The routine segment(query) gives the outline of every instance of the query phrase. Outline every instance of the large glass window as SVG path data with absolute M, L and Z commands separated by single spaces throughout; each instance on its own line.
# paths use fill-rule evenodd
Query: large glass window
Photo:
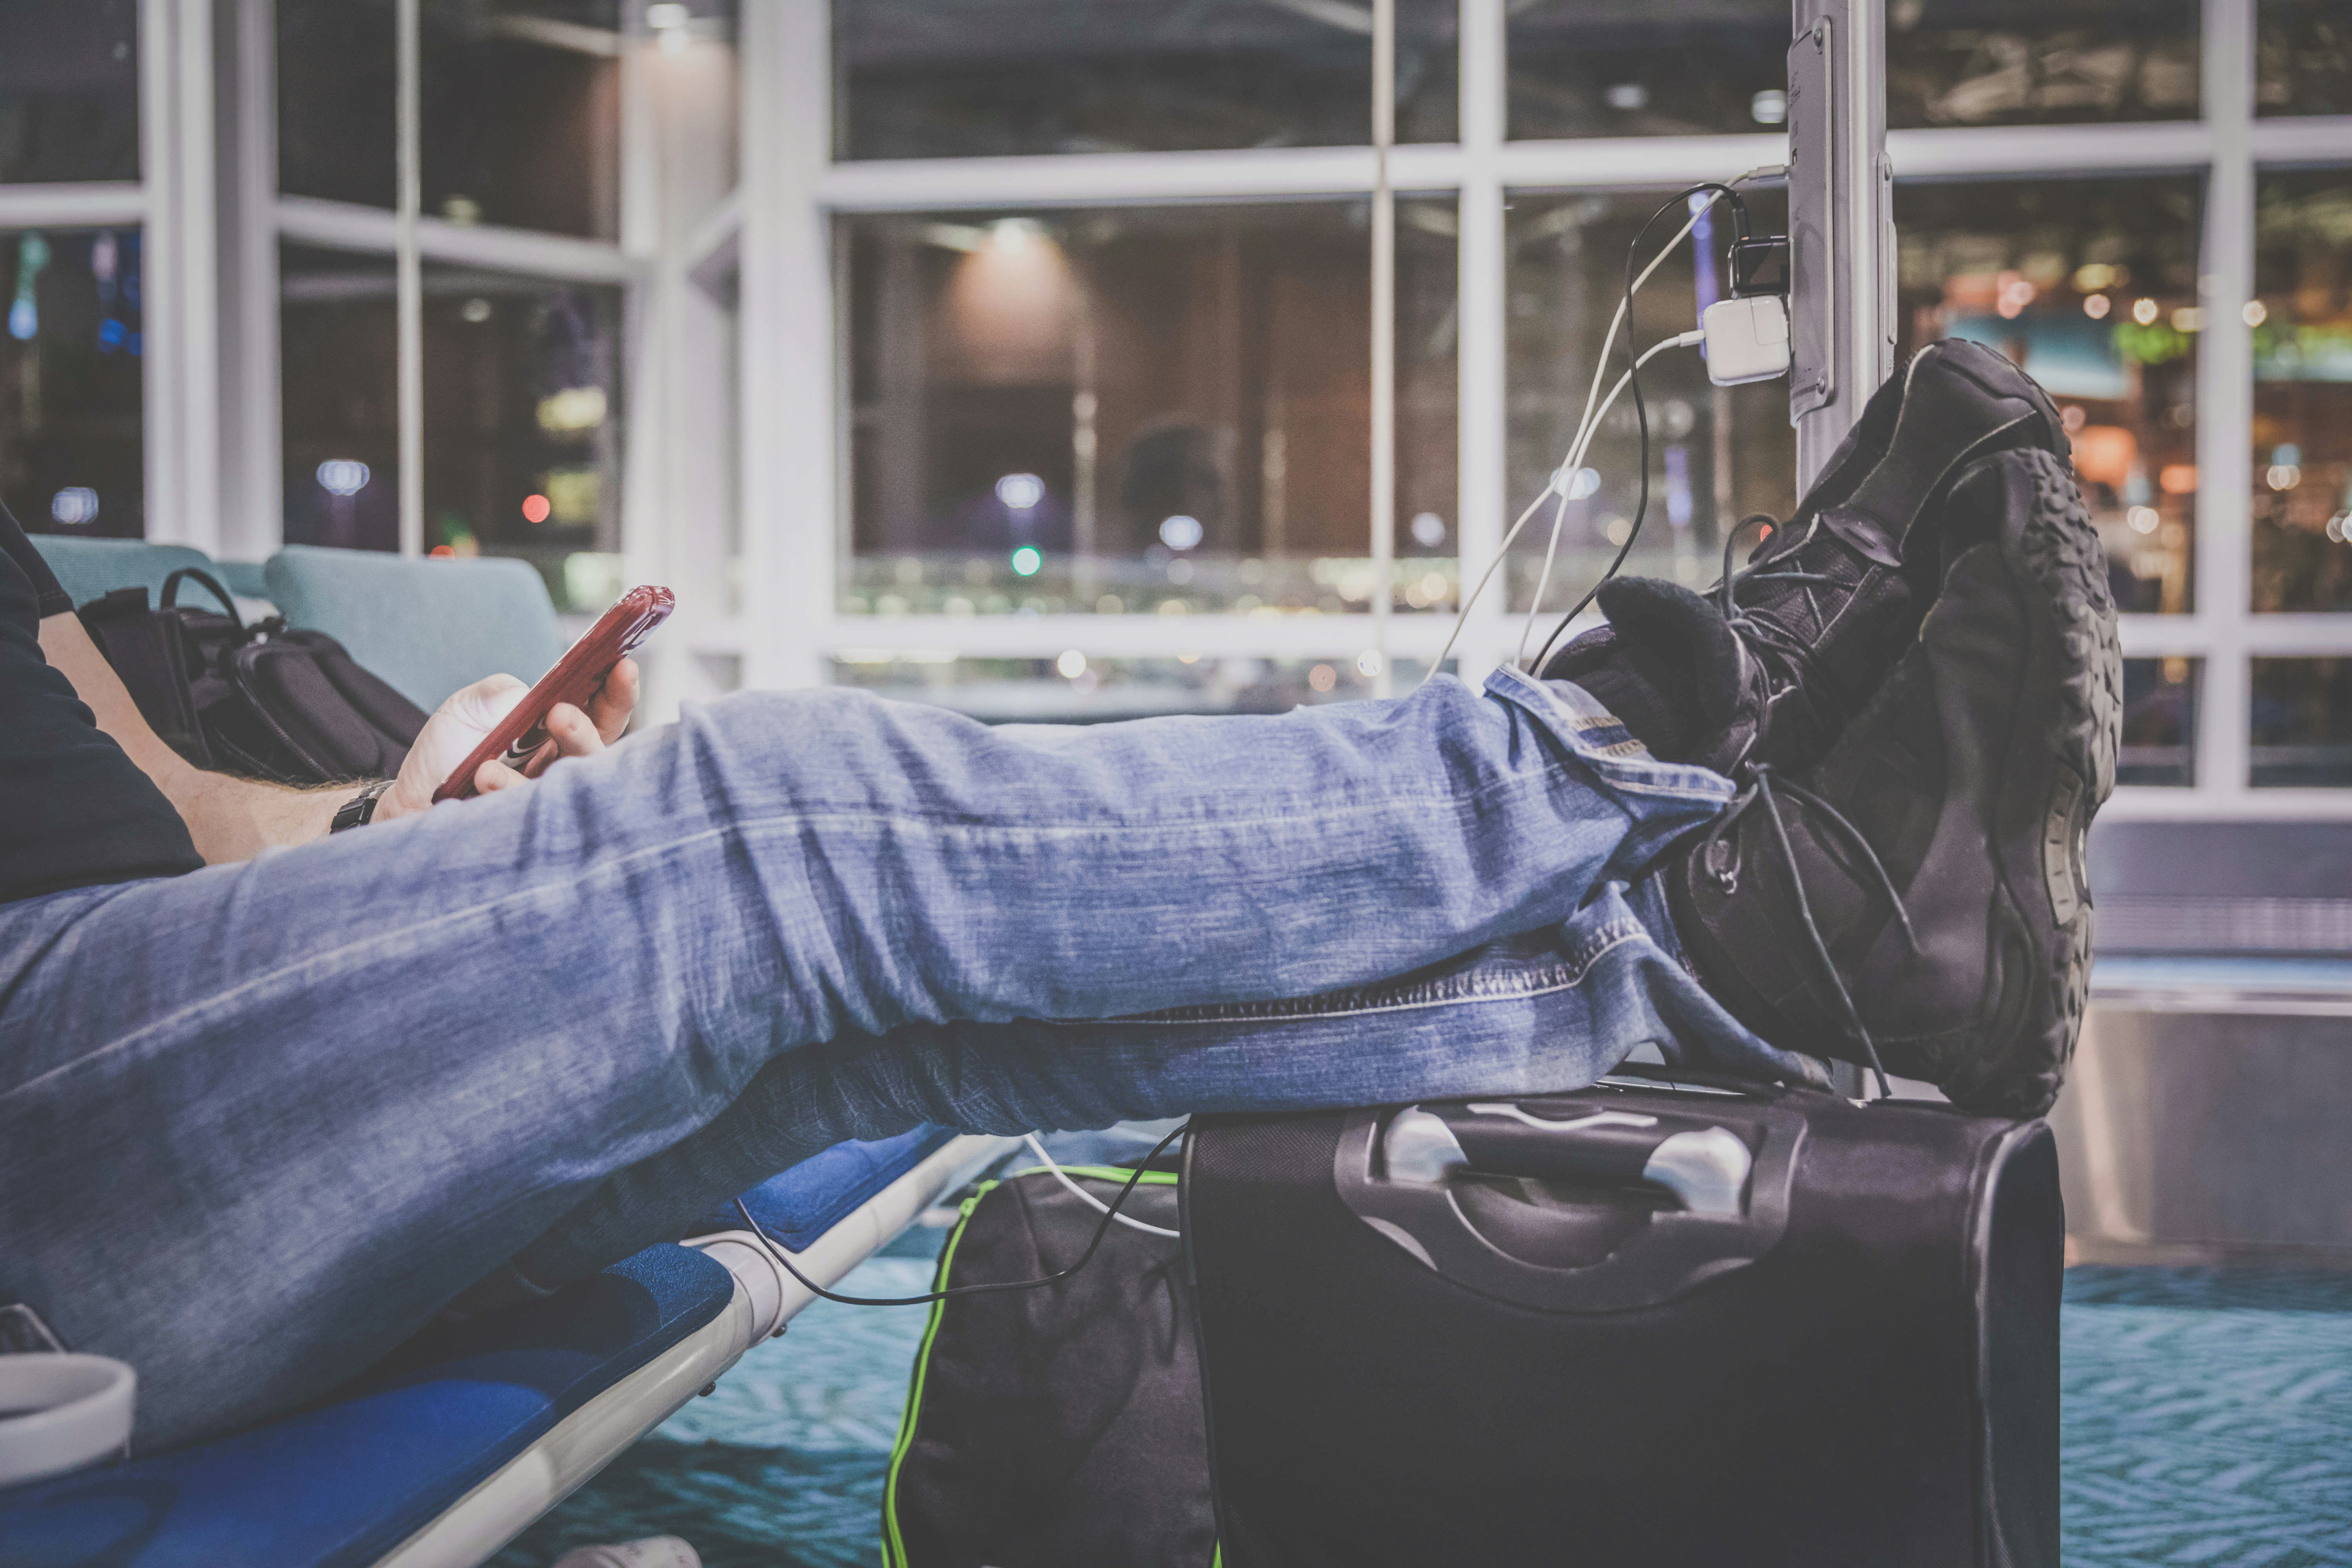
M 2195 118 L 2200 96 L 2200 13 L 2195 0 L 1888 0 L 1886 99 L 1890 127 L 2147 121 Z
M 2119 784 L 2187 787 L 2194 783 L 2197 688 L 2201 660 L 2176 657 L 2164 658 L 2128 659 L 2124 662 L 2124 710 L 2116 779 Z
M 1671 0 L 1644 6 L 1595 6 L 1583 0 L 1536 0 L 1511 5 L 1507 41 L 1509 81 L 1508 135 L 1522 139 L 1754 132 L 1780 127 L 1786 120 L 1786 56 L 1792 12 L 1785 0 Z
M 851 159 L 1358 144 L 1370 140 L 1371 40 L 1369 7 L 1346 2 L 1276 5 L 1252 0 L 1206 0 L 1176 7 L 1144 0 L 835 0 L 836 153 Z
M 1331 612 L 1365 608 L 1377 590 L 1370 564 L 1369 205 L 1359 202 L 845 219 L 852 374 L 851 570 L 840 601 L 846 614 Z M 1415 608 L 1452 596 L 1454 204 L 1416 201 L 1399 204 L 1399 489 L 1400 595 Z
M 134 180 L 140 176 L 137 23 L 137 0 L 0 0 L 0 183 Z
M 2352 657 L 2311 658 L 2260 658 L 2252 659 L 2251 727 L 2252 734 L 2251 783 L 2254 787 L 2352 786 Z
M 1641 519 L 1640 534 L 1623 571 L 1699 585 L 1715 579 L 1727 532 L 1750 512 L 1786 516 L 1793 505 L 1794 446 L 1784 380 L 1723 389 L 1711 384 L 1699 350 L 1668 350 L 1639 374 L 1648 425 L 1648 506 L 1642 510 L 1641 426 L 1630 389 L 1607 414 L 1561 508 L 1548 503 L 1520 533 L 1508 559 L 1509 605 L 1520 610 L 1531 604 L 1557 509 L 1562 525 L 1545 605 L 1563 612 L 1600 578 Z M 1508 495 L 1511 517 L 1537 495 L 1566 458 L 1594 379 L 1597 356 L 1624 293 L 1628 249 L 1666 192 L 1633 195 L 1515 193 L 1508 212 Z M 1718 205 L 1635 297 L 1633 340 L 1642 348 L 1695 327 L 1700 307 L 1725 293 L 1724 255 L 1732 235 L 1729 209 Z M 1756 233 L 1780 232 L 1786 209 L 1780 194 L 1763 191 L 1748 197 Z M 1679 213 L 1652 226 L 1643 263 L 1681 226 Z M 1601 384 L 1604 395 L 1622 371 L 1622 335 Z
M 142 262 L 141 229 L 0 231 L 0 284 L 9 289 L 5 333 L 0 335 L 0 497 L 27 530 L 134 538 L 143 534 Z
M 2254 377 L 2252 607 L 2257 611 L 2352 611 L 2352 169 L 2268 175 L 2259 184 L 2255 297 L 2246 309 L 2253 326 Z
M 393 258 L 283 244 L 279 257 L 282 489 L 287 542 L 392 551 L 399 545 L 395 284 Z
M 1895 202 L 1900 263 L 1898 323 L 1904 352 L 1950 335 L 2000 349 L 2053 395 L 2073 440 L 2075 469 L 2105 545 L 2117 604 L 2127 612 L 2186 613 L 2193 607 L 2192 545 L 2200 489 L 2195 453 L 2197 342 L 2204 323 L 2199 291 L 2200 183 L 2177 177 L 1900 185 Z
M 285 194 L 390 208 L 395 204 L 396 40 L 394 0 L 276 0 L 278 188 Z
M 2256 106 L 2261 115 L 2307 115 L 2352 113 L 2352 15 L 2339 0 L 2260 0 Z
M 620 290 L 609 287 L 566 284 L 470 268 L 429 264 L 425 270 L 425 543 L 429 553 L 520 555 L 541 570 L 559 607 L 601 608 L 627 584 L 616 584 L 622 419 L 619 351 Z
M 423 204 L 425 210 L 461 223 L 485 223 L 601 238 L 616 237 L 619 207 L 620 0 L 438 0 L 424 6 L 420 67 Z

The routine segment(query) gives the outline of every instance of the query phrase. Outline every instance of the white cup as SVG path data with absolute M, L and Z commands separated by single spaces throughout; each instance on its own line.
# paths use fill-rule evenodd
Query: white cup
M 136 1381 L 133 1367 L 119 1360 L 93 1354 L 35 1352 L 0 1355 L 0 1487 L 56 1476 L 122 1452 L 129 1443 L 132 1424 Z

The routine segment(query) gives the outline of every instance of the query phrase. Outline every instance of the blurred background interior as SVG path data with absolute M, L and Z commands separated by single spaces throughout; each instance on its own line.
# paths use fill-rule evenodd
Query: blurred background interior
M 1425 673 L 1509 520 L 1561 459 L 1638 225 L 1666 191 L 1784 158 L 1788 0 L 1398 0 L 1392 395 L 1375 399 L 1371 20 L 1358 0 L 424 0 L 413 13 L 418 68 L 404 102 L 394 0 L 0 0 L 0 496 L 30 530 L 188 542 L 236 561 L 292 542 L 529 561 L 565 612 L 588 616 L 634 580 L 673 584 L 681 608 L 648 660 L 653 713 L 741 688 L 844 682 L 1002 721 L 1270 710 L 1406 689 Z M 2008 353 L 2060 402 L 2126 619 L 2125 782 L 2094 839 L 2103 953 L 2083 1058 L 2058 1115 L 2079 1258 L 2352 1258 L 2352 12 L 2339 0 L 1885 0 L 1902 345 L 1960 334 Z M 1714 389 L 1693 355 L 1650 371 L 1652 512 L 1627 570 L 1705 584 L 1735 520 L 1793 505 L 1786 384 Z M 1639 483 L 1630 409 L 1617 413 L 1570 490 L 1561 580 L 1582 587 L 1625 539 Z M 1510 656 L 1543 550 L 1531 531 L 1449 661 L 1470 679 Z M 1684 329 L 1725 284 L 1706 247 L 1676 256 L 1639 299 L 1643 341 Z M 1393 489 L 1374 496 L 1376 415 L 1394 438 Z M 400 150 L 414 120 L 414 221 L 401 211 Z M 417 355 L 422 395 L 403 409 L 402 354 Z M 422 302 L 404 331 L 403 273 Z

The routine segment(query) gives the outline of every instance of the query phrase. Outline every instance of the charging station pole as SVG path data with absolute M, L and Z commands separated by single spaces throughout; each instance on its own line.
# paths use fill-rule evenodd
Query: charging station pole
M 1792 39 L 1788 57 L 1790 161 L 1788 188 L 1790 253 L 1790 419 L 1796 434 L 1796 491 L 1801 496 L 1813 485 L 1840 441 L 1859 419 L 1864 403 L 1894 369 L 1895 300 L 1891 170 L 1885 151 L 1885 0 L 1793 0 Z M 1865 1092 L 1861 1068 L 1832 1063 L 1836 1091 L 1853 1099 Z
M 1792 39 L 1788 57 L 1790 161 L 1788 181 L 1790 251 L 1790 418 L 1796 433 L 1797 492 L 1810 489 L 1869 397 L 1894 369 L 1895 303 L 1891 173 L 1885 152 L 1885 0 L 1793 0 Z

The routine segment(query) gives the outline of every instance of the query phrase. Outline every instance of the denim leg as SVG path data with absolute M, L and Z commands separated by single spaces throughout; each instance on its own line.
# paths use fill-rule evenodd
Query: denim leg
M 879 1139 L 929 1122 L 990 1134 L 1087 1128 L 1198 1111 L 1324 1109 L 1470 1095 L 1568 1089 L 1589 1084 L 1648 1043 L 1670 1062 L 1761 1079 L 1825 1084 L 1821 1063 L 1768 1046 L 1730 1017 L 1687 971 L 1654 877 L 1632 890 L 1614 884 L 1563 926 L 1491 944 L 1444 965 L 1379 986 L 1268 1007 L 1199 1008 L 1126 1020 L 912 1026 L 882 1037 L 849 1036 L 773 1060 L 737 1100 L 694 1136 L 609 1178 L 511 1263 L 541 1289 L 581 1277 L 656 1241 L 674 1239 L 728 1198 L 843 1139 Z
M 341 1382 L 622 1172 L 674 1147 L 735 1105 L 765 1068 L 815 1048 L 783 1103 L 809 1108 L 806 1147 L 929 1119 L 986 1126 L 1089 1123 L 1193 1107 L 1333 1103 L 1586 1079 L 1634 1028 L 1675 1029 L 1692 985 L 1634 921 L 1592 954 L 1559 933 L 1618 922 L 1622 902 L 1593 889 L 1634 874 L 1728 795 L 1722 779 L 1651 762 L 1579 692 L 1505 676 L 1482 695 L 1444 679 L 1400 702 L 1346 704 L 1275 718 L 1157 721 L 1087 730 L 986 729 L 948 714 L 838 691 L 732 698 L 518 791 L 173 879 L 64 893 L 0 908 L 0 1300 L 29 1301 L 76 1347 L 123 1356 L 142 1371 L 142 1444 L 178 1440 L 259 1418 Z M 1344 1001 L 1398 974 L 1430 976 L 1423 1001 Z M 1603 1001 L 1622 996 L 1657 1019 L 1611 1026 Z M 1448 1018 L 1500 1020 L 1475 1047 Z M 1463 959 L 1500 942 L 1500 968 Z

